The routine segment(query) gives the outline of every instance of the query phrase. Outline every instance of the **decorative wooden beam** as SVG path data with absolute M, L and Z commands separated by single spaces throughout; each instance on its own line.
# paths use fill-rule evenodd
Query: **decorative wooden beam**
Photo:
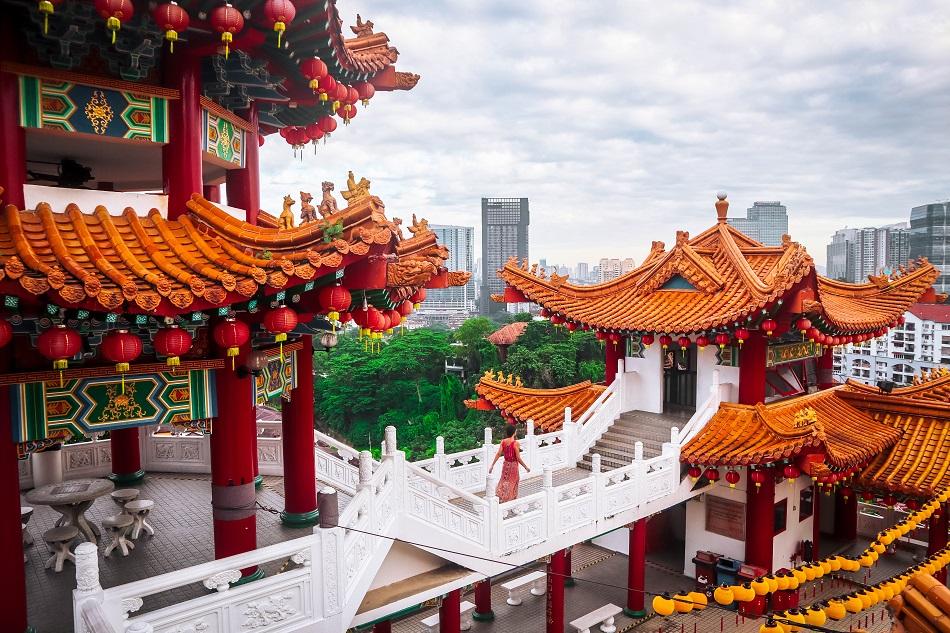
M 48 371 L 22 372 L 0 374 L 0 386 L 23 383 L 56 381 L 60 381 L 60 372 L 55 370 Z M 87 367 L 63 370 L 62 375 L 63 380 L 117 376 L 116 368 L 110 364 L 105 366 Z M 190 370 L 223 369 L 226 363 L 224 359 L 204 359 L 200 360 L 182 360 L 180 365 L 174 369 L 176 373 L 183 373 Z M 137 364 L 132 365 L 126 375 L 146 374 L 164 372 L 171 372 L 172 368 L 161 362 Z

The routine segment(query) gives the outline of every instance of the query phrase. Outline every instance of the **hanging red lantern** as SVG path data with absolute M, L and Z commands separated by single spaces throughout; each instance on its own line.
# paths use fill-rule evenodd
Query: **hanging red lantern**
M 413 304 L 414 309 L 418 310 L 421 304 L 426 298 L 426 288 L 419 288 L 409 299 Z
M 349 312 L 340 312 L 339 323 L 344 324 L 349 322 L 353 320 L 353 315 Z
M 698 348 L 702 349 L 708 346 L 710 342 L 709 338 L 704 334 L 700 334 L 696 340 L 696 344 Z
M 691 480 L 695 483 L 699 478 L 702 474 L 702 469 L 697 465 L 691 465 L 688 469 L 687 473 Z
M 339 321 L 340 313 L 351 307 L 352 297 L 350 291 L 341 285 L 337 284 L 335 285 L 325 286 L 318 292 L 318 300 L 322 310 L 326 310 L 328 319 L 332 322 Z
M 644 347 L 648 347 L 654 343 L 655 339 L 654 335 L 650 334 L 645 334 L 641 336 L 640 341 Z
M 802 336 L 802 340 L 805 341 L 805 336 L 807 332 L 812 326 L 812 324 L 810 320 L 804 317 L 802 317 L 796 321 L 796 327 L 799 331 Z
M 239 355 L 241 346 L 247 343 L 250 337 L 250 330 L 248 325 L 242 321 L 233 318 L 229 318 L 222 321 L 215 326 L 212 332 L 213 337 L 218 346 L 226 348 L 226 355 L 232 359 L 232 370 L 235 366 L 235 357 Z
M 885 506 L 889 507 L 893 507 L 896 502 L 895 496 L 888 494 L 883 497 L 882 502 Z
M 559 314 L 555 314 L 550 317 L 550 323 L 556 326 L 559 326 L 565 322 L 565 317 Z
M 786 464 L 783 470 L 783 476 L 791 482 L 796 479 L 801 475 L 801 471 L 798 467 L 793 464 Z
M 142 342 L 138 337 L 127 330 L 116 330 L 104 336 L 100 345 L 100 351 L 105 359 L 116 364 L 116 370 L 121 376 L 121 391 L 125 394 L 124 374 L 129 371 L 131 362 L 140 356 L 142 349 Z
M 852 488 L 848 486 L 842 486 L 839 491 L 844 501 L 846 502 L 855 494 Z
M 539 313 L 542 318 L 548 318 L 550 317 L 552 313 L 550 309 L 546 308 L 542 308 Z
M 262 324 L 267 331 L 275 335 L 275 342 L 279 342 L 280 356 L 282 362 L 284 358 L 283 351 L 283 343 L 288 339 L 287 334 L 292 331 L 297 325 L 299 321 L 297 314 L 294 310 L 286 306 L 280 306 L 267 312 L 263 317 Z
M 402 323 L 403 317 L 397 310 L 393 309 L 389 309 L 385 311 L 385 313 L 389 320 L 389 326 L 387 329 L 387 333 L 392 333 L 391 330 Z
M 597 330 L 595 333 L 595 338 L 600 341 L 604 342 L 607 338 L 607 333 L 601 330 Z
M 569 332 L 573 332 L 577 330 L 578 329 L 578 325 L 576 322 L 570 321 L 566 323 L 566 328 Z
M 729 335 L 725 332 L 721 332 L 716 335 L 714 340 L 721 350 L 728 344 L 729 344 L 731 339 Z
M 920 508 L 919 502 L 915 499 L 908 499 L 905 503 L 906 507 L 913 512 L 915 512 Z
M 688 351 L 687 350 L 691 343 L 690 337 L 685 336 L 680 336 L 677 340 L 678 345 L 684 354 Z
M 660 336 L 659 341 L 661 345 L 664 350 L 668 348 L 668 347 L 672 342 L 672 338 L 668 335 L 665 334 Z
M 745 341 L 749 339 L 750 333 L 748 329 L 743 327 L 735 329 L 735 336 L 738 341 L 740 348 L 744 343 Z
M 726 472 L 725 479 L 729 485 L 730 488 L 735 488 L 737 483 L 740 481 L 740 474 L 735 470 L 731 469 Z
M 325 63 L 320 59 L 315 57 L 311 57 L 301 61 L 298 65 L 300 72 L 308 81 L 308 86 L 314 94 L 318 94 L 321 83 L 328 75 L 328 69 Z
M 281 48 L 281 38 L 286 29 L 287 25 L 292 22 L 296 14 L 296 8 L 290 0 L 266 0 L 264 7 L 264 12 L 265 20 L 278 35 L 277 43 L 277 47 Z
M 862 492 L 861 496 L 863 501 L 868 502 L 869 502 L 873 501 L 874 497 L 873 493 L 867 490 L 866 490 Z
M 330 134 L 337 129 L 337 122 L 332 116 L 324 115 L 319 118 L 317 122 L 318 125 L 328 139 Z
M 411 301 L 406 300 L 397 305 L 397 309 L 402 317 L 408 317 L 412 313 L 413 309 L 413 305 Z
M 132 18 L 134 13 L 134 7 L 131 0 L 95 0 L 95 6 L 96 10 L 101 17 L 106 20 L 106 27 L 111 33 L 111 44 L 115 44 L 117 31 L 121 28 L 122 23 L 126 22 Z
M 370 305 L 367 310 L 367 328 L 372 331 L 377 332 L 381 332 L 387 328 L 388 320 L 385 315 L 376 308 Z
M 173 368 L 180 366 L 180 357 L 188 352 L 192 345 L 192 338 L 190 334 L 176 325 L 169 326 L 171 327 L 161 329 L 157 332 L 153 340 L 153 343 L 156 353 L 162 356 L 166 356 L 166 365 Z
M 807 330 L 806 335 L 808 339 L 816 343 L 821 335 L 819 330 L 814 327 L 812 327 Z
M 304 128 L 308 138 L 316 148 L 317 143 L 324 135 L 323 131 L 320 128 L 317 123 L 311 123 Z
M 714 467 L 710 466 L 704 471 L 703 476 L 708 480 L 713 483 L 719 480 L 720 475 L 718 469 Z
M 43 16 L 43 32 L 45 36 L 48 32 L 48 17 L 55 12 L 55 7 L 60 5 L 65 0 L 39 0 L 38 5 L 38 10 Z
M 776 321 L 772 319 L 764 319 L 760 325 L 760 329 L 765 332 L 767 336 L 771 337 L 775 331 L 777 327 Z
M 233 7 L 230 3 L 226 2 L 223 6 L 216 7 L 211 13 L 209 17 L 209 21 L 213 29 L 221 34 L 220 40 L 225 44 L 225 56 L 227 60 L 229 55 L 230 45 L 233 41 L 233 36 L 244 28 L 244 19 L 241 11 Z
M 356 117 L 357 113 L 357 106 L 352 104 L 343 104 L 336 113 L 339 117 L 343 119 L 345 125 L 348 125 L 352 119 Z
M 4 319 L 0 319 L 0 348 L 2 348 L 9 344 L 13 336 L 13 329 L 10 323 Z
M 369 100 L 375 95 L 375 88 L 371 83 L 363 81 L 365 82 L 359 82 L 354 86 L 357 91 L 359 99 L 364 107 L 368 106 Z
M 184 32 L 188 27 L 190 22 L 188 13 L 175 2 L 171 1 L 160 5 L 156 7 L 152 14 L 154 20 L 160 29 L 164 32 L 165 38 L 169 43 L 170 54 L 174 52 L 174 43 L 178 40 L 179 33 Z
M 760 488 L 762 484 L 766 481 L 766 474 L 764 470 L 758 469 L 760 470 L 752 470 L 749 475 L 750 479 L 754 484 L 756 488 Z
M 337 83 L 333 76 L 328 74 L 320 81 L 317 91 L 320 102 L 325 102 L 331 99 L 335 94 Z
M 68 360 L 81 352 L 82 342 L 80 334 L 75 330 L 60 324 L 41 333 L 37 339 L 37 350 L 45 357 L 53 362 L 54 369 L 59 370 L 61 388 L 63 384 L 63 372 L 68 366 Z

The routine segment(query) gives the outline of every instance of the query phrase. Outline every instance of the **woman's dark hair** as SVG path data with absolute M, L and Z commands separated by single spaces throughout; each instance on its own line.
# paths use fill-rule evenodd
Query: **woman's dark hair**
M 505 426 L 505 437 L 508 438 L 515 436 L 517 429 L 515 425 L 509 424 Z

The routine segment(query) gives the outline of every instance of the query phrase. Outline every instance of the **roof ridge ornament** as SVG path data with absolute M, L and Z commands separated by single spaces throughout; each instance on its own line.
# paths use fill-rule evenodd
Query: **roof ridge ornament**
M 727 224 L 727 216 L 729 205 L 727 198 L 727 192 L 723 191 L 719 191 L 717 194 L 717 202 L 714 204 L 717 212 L 718 224 Z

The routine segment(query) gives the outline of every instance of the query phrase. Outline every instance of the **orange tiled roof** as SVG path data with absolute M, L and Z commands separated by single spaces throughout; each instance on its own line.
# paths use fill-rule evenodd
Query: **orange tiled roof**
M 121 216 L 111 216 L 103 206 L 85 214 L 73 203 L 62 213 L 55 212 L 46 204 L 40 204 L 35 211 L 22 211 L 9 204 L 0 217 L 0 284 L 8 293 L 39 296 L 62 306 L 118 311 L 123 307 L 159 314 L 170 314 L 229 304 L 249 299 L 262 288 L 272 292 L 319 277 L 376 253 L 388 256 L 386 286 L 402 294 L 414 292 L 399 285 L 421 286 L 443 269 L 448 252 L 427 229 L 400 243 L 398 222 L 387 220 L 381 200 L 368 194 L 368 183 L 362 195 L 350 196 L 348 206 L 329 218 L 329 223 L 342 226 L 341 234 L 325 240 L 326 222 L 313 222 L 286 230 L 254 225 L 236 219 L 195 193 L 187 204 L 190 214 L 174 220 L 165 219 L 154 209 L 143 217 L 128 207 Z
M 893 631 L 901 630 L 907 633 L 929 633 L 939 630 L 946 630 L 946 625 L 950 620 L 950 589 L 932 575 L 924 573 L 917 573 L 911 576 L 909 585 L 898 595 L 893 597 L 888 603 L 894 617 L 901 625 L 895 623 Z
M 606 388 L 602 385 L 596 385 L 588 381 L 557 389 L 531 389 L 522 386 L 520 379 L 512 376 L 504 377 L 500 372 L 497 378 L 489 371 L 480 380 L 476 387 L 476 393 L 505 415 L 510 416 L 522 423 L 530 419 L 534 421 L 535 428 L 547 432 L 562 429 L 565 407 L 571 407 L 573 417 L 578 417 L 588 409 Z
M 513 322 L 502 327 L 485 338 L 494 345 L 510 345 L 516 342 L 524 332 L 528 324 L 527 322 Z
M 649 255 L 638 268 L 610 282 L 588 286 L 575 285 L 555 274 L 546 279 L 544 271 L 510 259 L 497 275 L 529 300 L 564 317 L 600 329 L 678 333 L 690 333 L 731 325 L 787 296 L 800 281 L 808 288 L 817 285 L 819 301 L 805 301 L 810 311 L 821 312 L 840 333 L 868 332 L 896 319 L 931 286 L 937 274 L 932 265 L 923 262 L 918 269 L 897 279 L 852 285 L 814 276 L 814 262 L 801 245 L 786 238 L 780 246 L 765 246 L 726 224 L 727 200 L 717 202 L 718 224 L 691 239 L 685 231 L 677 231 L 675 247 L 667 250 L 662 242 L 654 242 Z
M 873 417 L 840 396 L 844 386 L 770 404 L 745 405 L 724 403 L 702 430 L 681 450 L 681 460 L 690 463 L 720 465 L 745 465 L 767 463 L 794 456 L 806 448 L 820 448 L 827 454 L 827 462 L 837 467 L 853 466 L 865 462 L 899 440 L 900 432 L 891 426 L 875 421 Z
M 859 476 L 859 481 L 866 486 L 922 496 L 930 496 L 950 485 L 950 372 L 943 368 L 917 379 L 914 385 L 894 389 L 890 394 L 884 394 L 878 388 L 849 381 L 841 394 L 856 406 L 865 409 L 875 420 L 901 431 L 900 440 L 869 463 Z

